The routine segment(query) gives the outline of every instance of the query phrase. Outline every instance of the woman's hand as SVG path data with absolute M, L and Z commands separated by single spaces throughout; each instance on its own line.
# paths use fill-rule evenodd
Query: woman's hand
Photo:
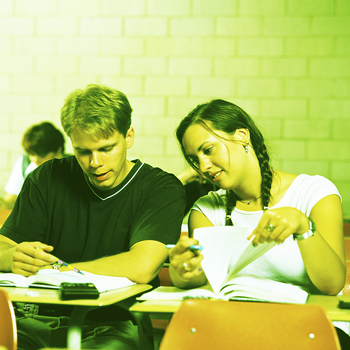
M 199 251 L 193 251 L 188 248 L 192 245 L 198 244 L 197 240 L 186 236 L 182 236 L 179 240 L 175 247 L 169 251 L 170 265 L 170 275 L 172 280 L 175 285 L 181 288 L 190 288 L 201 285 L 205 284 L 205 278 L 202 270 L 201 263 L 203 256 Z
M 309 229 L 309 221 L 308 217 L 296 208 L 288 207 L 284 207 L 280 208 L 266 210 L 255 229 L 248 238 L 255 236 L 252 242 L 253 245 L 266 242 L 270 243 L 274 241 L 278 243 L 284 242 L 286 238 L 295 233 L 298 234 L 305 234 Z

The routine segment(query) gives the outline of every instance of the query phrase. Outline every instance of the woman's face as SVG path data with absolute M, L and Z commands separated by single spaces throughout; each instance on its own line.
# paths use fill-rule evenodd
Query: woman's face
M 209 178 L 215 183 L 225 190 L 239 188 L 244 181 L 244 162 L 247 156 L 243 146 L 248 142 L 247 137 L 249 132 L 245 129 L 237 129 L 234 134 L 228 134 L 222 131 L 212 129 L 217 135 L 224 139 L 219 139 L 201 124 L 192 124 L 186 131 L 183 138 L 183 145 L 187 155 L 205 176 Z

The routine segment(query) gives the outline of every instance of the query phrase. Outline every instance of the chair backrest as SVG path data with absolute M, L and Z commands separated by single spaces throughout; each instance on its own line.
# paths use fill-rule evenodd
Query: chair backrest
M 166 331 L 161 344 L 159 350 L 190 350 L 197 349 L 206 350 L 243 349 L 248 350 L 255 349 L 314 350 L 340 350 L 339 338 L 329 317 L 323 308 L 317 305 L 305 305 L 228 301 L 219 301 L 199 299 L 188 299 L 183 302 L 179 309 L 173 316 Z
M 0 289 L 0 347 L 2 346 L 9 350 L 17 350 L 17 333 L 16 320 L 12 303 L 8 294 L 4 289 Z
M 0 209 L 0 227 L 2 226 L 10 214 L 12 210 L 10 209 Z

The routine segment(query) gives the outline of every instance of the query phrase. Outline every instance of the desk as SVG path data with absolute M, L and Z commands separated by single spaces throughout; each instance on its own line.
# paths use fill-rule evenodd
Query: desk
M 137 302 L 128 309 L 132 312 L 137 312 L 148 313 L 151 318 L 164 319 L 170 319 L 173 313 L 177 311 L 181 304 L 181 301 L 161 300 L 153 301 L 149 301 Z M 332 320 L 333 321 L 345 321 L 350 322 L 350 309 L 339 309 L 337 306 L 340 299 L 350 302 L 350 295 L 335 296 L 315 295 L 310 295 L 307 304 L 314 304 L 322 306 L 327 312 Z
M 0 287 L 6 290 L 10 297 L 12 302 L 20 302 L 40 304 L 40 303 L 49 304 L 72 305 L 74 306 L 69 323 L 67 339 L 67 347 L 70 349 L 81 349 L 81 339 L 82 327 L 86 314 L 93 309 L 117 303 L 120 306 L 128 310 L 128 309 L 135 301 L 132 297 L 140 293 L 142 293 L 152 288 L 150 285 L 144 284 L 136 284 L 134 285 L 105 292 L 101 293 L 99 299 L 86 299 L 62 301 L 59 297 L 59 291 L 52 289 L 26 288 Z M 140 343 L 143 339 L 143 335 L 141 334 Z M 139 327 L 139 320 L 136 319 L 137 323 Z M 139 328 L 139 335 L 142 330 Z

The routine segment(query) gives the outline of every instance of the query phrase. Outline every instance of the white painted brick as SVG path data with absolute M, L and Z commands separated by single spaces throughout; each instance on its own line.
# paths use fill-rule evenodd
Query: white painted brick
M 242 15 L 251 15 L 249 16 L 264 15 L 270 16 L 275 15 L 280 15 L 284 14 L 285 9 L 285 5 L 283 1 L 277 0 L 245 0 L 239 2 L 239 14 Z
M 36 72 L 40 74 L 72 74 L 76 73 L 77 69 L 77 58 L 72 56 L 39 56 L 36 60 Z
M 136 153 L 138 157 L 141 157 L 141 159 L 144 159 L 146 155 L 162 155 L 163 153 L 163 139 L 164 138 L 160 137 L 155 138 L 154 136 L 138 136 L 140 137 L 135 137 L 135 141 L 133 146 L 132 147 L 132 151 L 135 156 Z M 130 155 L 131 151 L 131 149 L 129 153 Z
M 350 167 L 350 162 L 348 159 L 347 161 L 341 162 L 336 162 L 332 163 L 331 173 L 333 178 L 337 180 L 347 180 L 349 179 Z
M 103 15 L 108 16 L 114 15 L 117 16 L 136 16 L 145 14 L 145 10 L 146 6 L 145 4 L 145 0 L 103 0 L 102 3 L 102 11 Z
M 340 35 L 342 36 L 350 34 L 350 26 L 349 24 L 350 20 L 350 16 L 325 16 L 321 17 L 314 17 L 312 23 L 311 34 L 318 35 Z
M 169 71 L 170 75 L 185 76 L 207 76 L 211 75 L 212 69 L 212 64 L 211 59 L 203 58 L 170 58 Z
M 286 81 L 286 92 L 287 96 L 293 97 L 297 96 L 300 97 L 304 97 L 311 96 L 315 98 L 328 98 L 345 97 L 350 95 L 350 81 L 345 79 L 334 79 L 318 78 L 310 79 L 290 79 Z
M 164 18 L 125 18 L 125 36 L 140 36 L 144 37 L 149 36 L 163 36 L 167 34 L 167 20 Z
M 182 158 L 182 155 L 179 143 L 178 142 L 175 137 L 167 137 L 166 142 L 165 149 L 166 153 L 169 157 L 172 156 L 181 156 Z M 182 171 L 179 171 L 175 174 L 178 174 Z M 174 131 L 175 131 L 175 128 L 170 129 Z
M 13 1 L 11 0 L 3 0 L 1 1 L 0 12 L 0 16 L 10 16 L 12 14 L 13 10 Z
M 260 96 L 274 97 L 282 95 L 282 82 L 278 79 L 271 78 L 259 79 L 246 79 L 242 78 L 238 80 L 238 96 Z
M 146 55 L 153 56 L 157 56 L 162 55 L 163 57 L 170 56 L 182 57 L 190 54 L 191 48 L 194 45 L 190 43 L 190 38 L 175 38 L 169 37 L 161 38 L 147 37 L 145 40 L 146 51 Z
M 166 63 L 166 59 L 162 57 L 137 57 L 139 58 L 126 57 L 124 61 L 124 73 L 130 75 L 142 75 L 140 76 L 149 75 L 161 75 L 166 73 L 166 69 L 167 65 Z
M 350 14 L 350 2 L 347 0 L 338 0 L 335 4 L 336 13 L 342 15 L 346 14 Z
M 24 95 L 11 93 L 13 94 L 4 94 L 0 97 L 2 97 L 1 104 L 2 113 L 24 113 L 22 112 L 28 113 L 28 111 L 31 111 L 32 107 L 32 101 L 31 97 L 27 94 Z
M 118 38 L 120 37 L 107 38 L 101 37 L 101 54 L 104 55 L 142 55 L 144 50 L 144 40 L 139 38 Z
M 308 111 L 308 105 L 306 99 L 289 99 L 281 98 L 279 99 L 275 99 L 263 100 L 261 103 L 261 116 L 268 118 L 274 117 L 289 118 L 306 118 Z
M 315 141 L 310 141 L 308 144 L 308 156 L 310 159 L 335 161 L 340 160 L 350 160 L 350 151 L 349 142 L 339 141 L 328 141 L 324 140 L 323 142 Z
M 21 142 L 22 134 L 18 133 L 9 132 L 5 133 L 4 132 L 0 132 L 0 149 L 8 149 L 9 145 L 11 145 L 11 149 L 13 149 L 15 151 L 21 151 Z
M 54 80 L 52 76 L 42 75 L 23 75 L 15 74 L 13 77 L 13 89 L 18 93 L 35 93 L 33 94 L 40 93 L 38 94 L 45 93 L 54 93 Z
M 63 74 L 59 74 L 56 78 L 56 92 L 63 95 L 63 96 L 67 95 L 71 92 L 76 89 L 83 89 L 89 84 L 98 83 L 98 75 L 94 72 L 90 72 L 90 74 L 86 73 L 82 75 Z
M 11 83 L 10 76 L 6 74 L 2 74 L 4 75 L 0 75 L 0 92 L 3 93 L 9 92 L 10 90 Z M 1 58 L 0 60 L 1 62 Z
M 50 113 L 54 113 L 58 115 L 59 115 L 61 107 L 63 106 L 63 102 L 64 102 L 61 95 L 47 95 L 41 94 L 43 95 L 37 95 L 33 97 L 33 111 L 38 114 L 43 113 L 47 113 L 50 117 Z
M 182 15 L 187 16 L 190 14 L 190 0 L 169 0 L 165 1 L 161 0 L 147 0 L 147 14 L 153 16 L 153 15 L 176 16 Z
M 270 155 L 273 159 L 282 160 L 303 159 L 306 155 L 306 145 L 304 141 L 274 140 L 270 140 L 269 143 L 270 151 Z
M 178 96 L 182 96 L 186 95 L 187 89 L 187 79 L 183 78 L 170 77 L 158 78 L 150 77 L 146 77 L 145 90 L 145 95 L 163 96 L 167 95 Z
M 0 35 L 12 35 L 29 36 L 33 35 L 34 31 L 34 19 L 32 18 L 0 18 Z
M 79 14 L 79 16 L 97 16 L 102 13 L 102 9 L 101 2 L 97 0 L 59 0 L 57 6 L 58 4 L 58 15 L 69 16 L 73 14 Z
M 59 55 L 99 55 L 99 43 L 98 38 L 92 37 L 59 37 L 57 44 L 57 51 Z
M 349 113 L 348 112 L 347 117 L 347 118 L 342 120 L 338 117 L 333 123 L 333 128 L 332 133 L 333 139 L 341 140 L 345 141 L 345 140 L 349 141 L 350 125 L 349 117 Z M 349 106 L 350 102 L 348 101 L 347 101 Z M 350 144 L 349 142 L 349 146 L 350 148 Z
M 57 14 L 57 5 L 56 7 L 57 1 L 55 0 L 33 0 L 29 1 L 25 0 L 14 0 L 15 15 L 20 16 L 51 16 Z
M 283 53 L 283 47 L 284 47 L 282 38 L 250 38 L 238 38 L 238 54 L 245 56 L 254 56 L 252 57 L 259 56 L 267 57 L 274 56 L 281 56 Z
M 8 154 L 10 152 L 4 151 L 0 151 L 0 160 L 1 158 L 0 167 L 0 174 L 5 172 L 7 169 L 7 164 L 9 163 L 9 159 Z M 3 182 L 6 184 L 8 178 L 6 176 L 6 182 Z
M 88 36 L 88 35 L 93 37 L 96 36 L 117 36 L 121 35 L 122 27 L 122 21 L 120 17 L 114 17 L 112 18 L 81 18 L 80 29 L 81 35 Z
M 314 120 L 313 121 L 298 119 L 297 115 L 294 120 L 286 120 L 284 124 L 284 137 L 291 139 L 303 139 L 307 140 L 320 139 L 320 140 L 329 139 L 330 135 L 330 121 Z
M 310 64 L 310 71 L 312 76 L 319 77 L 350 77 L 350 57 L 348 58 L 317 58 L 311 59 Z
M 313 37 L 288 37 L 285 39 L 286 43 L 286 50 L 285 52 L 287 56 L 291 55 L 292 56 L 321 56 L 332 55 L 334 51 L 334 39 L 330 37 L 319 37 L 321 38 Z M 348 42 L 350 40 L 345 40 Z
M 106 85 L 117 89 L 125 93 L 128 97 L 133 96 L 139 96 L 143 94 L 143 81 L 142 77 L 122 77 L 119 75 L 115 75 L 108 74 L 104 75 L 101 75 L 99 80 L 102 85 Z
M 214 71 L 216 76 L 222 76 L 236 78 L 236 77 L 257 76 L 260 74 L 260 64 L 258 59 L 240 58 L 234 58 L 230 59 L 229 58 L 225 59 L 215 59 L 215 67 Z
M 268 145 L 269 141 L 270 140 L 283 137 L 282 136 L 282 122 L 281 120 L 277 118 L 262 119 L 254 118 L 253 116 L 253 118 L 257 125 L 264 138 Z
M 313 16 L 321 14 L 328 14 L 333 13 L 334 5 L 332 1 L 326 0 L 320 0 L 316 1 L 312 0 L 304 0 L 301 2 L 293 0 L 288 0 L 287 3 L 288 14 L 295 15 L 311 15 Z
M 204 38 L 198 37 L 194 37 L 190 46 L 191 50 L 191 55 L 196 56 L 201 56 L 225 57 L 232 56 L 236 55 L 237 51 L 237 39 L 233 38 L 224 38 L 216 37 L 212 38 L 208 37 Z
M 273 36 L 296 36 L 305 35 L 309 34 L 309 17 L 292 17 L 265 17 L 263 25 L 263 34 L 266 36 L 272 35 Z
M 80 73 L 83 74 L 87 73 L 88 74 L 93 72 L 95 74 L 112 74 L 110 75 L 120 74 L 121 66 L 121 59 L 117 57 L 107 57 L 96 56 L 92 57 L 81 57 L 80 62 Z
M 149 116 L 153 118 L 155 116 L 163 116 L 165 107 L 164 108 L 165 101 L 164 103 L 164 98 L 160 97 L 133 97 L 130 101 L 130 104 L 132 100 L 132 107 L 134 111 L 138 113 L 138 115 L 143 117 L 145 116 Z
M 200 97 L 206 96 L 212 98 L 226 98 L 230 97 L 234 95 L 234 83 L 233 79 L 225 78 L 191 78 L 191 95 L 194 96 L 202 96 Z
M 0 116 L 1 124 L 1 132 L 9 132 L 10 130 L 10 119 L 12 119 L 12 115 L 11 117 L 10 114 L 7 114 L 1 113 L 1 118 Z M 0 98 L 0 102 L 2 99 L 3 98 Z
M 283 161 L 283 171 L 295 174 L 321 175 L 326 177 L 329 178 L 329 162 L 327 161 L 322 161 L 302 160 L 286 160 L 288 161 Z
M 223 17 L 219 17 L 217 20 L 217 35 L 245 37 L 250 36 L 257 36 L 261 34 L 261 26 L 262 20 L 257 17 L 253 18 L 249 17 L 227 17 L 229 18 Z
M 14 37 L 14 53 L 17 55 L 31 55 L 35 56 L 46 55 L 55 55 L 56 40 L 52 37 L 47 36 L 43 37 Z
M 194 108 L 199 104 L 202 103 L 207 102 L 207 98 L 205 97 L 200 98 L 196 97 L 176 97 L 172 95 L 170 95 L 168 102 L 168 104 L 167 115 L 171 117 L 176 117 L 178 120 L 178 125 L 182 119 Z
M 163 134 L 165 130 L 168 130 L 171 136 L 174 132 L 178 124 L 178 122 L 177 118 L 163 117 L 159 116 L 161 117 L 155 118 L 157 117 L 149 117 L 147 118 L 145 123 L 144 124 L 144 130 L 146 135 L 151 135 L 158 136 Z M 175 141 L 175 137 L 172 136 L 171 139 Z M 172 152 L 169 153 L 172 154 Z
M 46 121 L 53 122 L 51 117 L 45 113 L 29 113 L 29 111 L 23 113 L 14 115 L 12 117 L 12 124 L 17 127 L 15 131 L 17 135 L 18 134 L 23 135 L 24 133 L 31 125 L 39 123 Z M 23 151 L 21 147 L 21 144 L 19 144 L 17 149 L 22 155 Z M 60 123 L 56 124 L 55 122 L 56 127 L 60 127 Z M 16 157 L 17 158 L 12 160 L 14 161 L 18 158 Z
M 307 60 L 303 58 L 266 58 L 262 60 L 262 76 L 281 77 L 305 77 L 307 73 Z
M 32 57 L 22 56 L 14 56 L 11 55 L 7 56 L 0 56 L 0 73 L 7 73 L 11 74 L 20 73 L 32 73 L 34 69 L 34 60 Z
M 159 156 L 147 157 L 147 162 L 153 166 L 154 167 L 158 167 L 166 171 L 175 175 L 179 174 L 181 172 L 187 168 L 188 166 L 189 165 L 185 166 L 184 163 L 183 159 L 179 155 L 177 156 Z
M 198 37 L 206 36 L 210 36 L 214 34 L 214 20 L 207 17 L 203 18 L 199 18 L 193 17 L 195 18 L 172 18 L 170 22 L 170 35 L 175 36 L 200 36 Z
M 310 114 L 311 118 L 320 119 L 318 118 L 325 119 L 340 119 L 342 123 L 345 119 L 349 118 L 350 112 L 350 101 L 347 99 L 341 100 L 336 97 L 332 98 L 327 97 L 322 99 L 312 98 L 310 104 Z
M 336 40 L 336 45 L 335 54 L 340 55 L 344 55 L 349 56 L 350 54 L 350 40 L 347 38 L 349 37 L 337 37 Z
M 11 53 L 12 49 L 12 45 L 11 38 L 7 37 L 1 37 L 0 40 L 0 55 L 9 55 Z
M 78 32 L 78 22 L 77 18 L 68 17 L 56 18 L 40 18 L 40 16 L 37 20 L 37 31 L 38 35 L 60 35 L 58 36 L 67 35 L 76 35 Z
M 194 0 L 193 3 L 193 14 L 196 15 L 209 15 L 213 16 L 218 15 L 236 15 L 237 13 L 237 1 L 235 0 L 228 0 L 212 1 Z

